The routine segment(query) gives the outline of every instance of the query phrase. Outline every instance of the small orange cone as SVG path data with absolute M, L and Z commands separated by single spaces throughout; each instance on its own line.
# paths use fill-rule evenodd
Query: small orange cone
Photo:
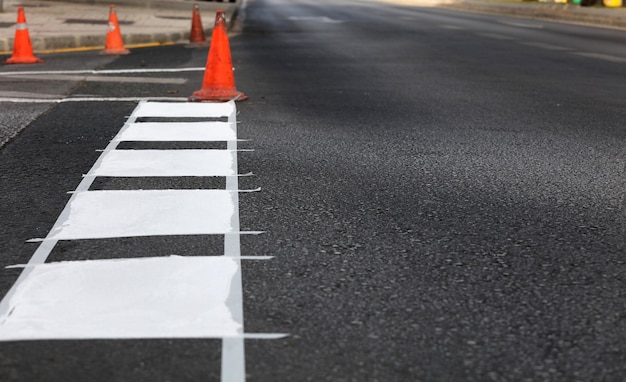
M 5 61 L 6 64 L 23 64 L 40 63 L 44 61 L 34 56 L 31 42 L 28 29 L 26 25 L 26 19 L 24 10 L 21 5 L 18 9 L 18 15 L 14 40 L 12 57 Z
M 215 25 L 213 29 L 206 67 L 205 70 L 202 89 L 195 92 L 189 98 L 190 101 L 209 101 L 226 102 L 231 100 L 240 101 L 248 99 L 243 93 L 236 90 L 229 43 L 226 28 L 225 14 L 223 10 L 218 10 L 216 16 Z
M 123 41 L 118 21 L 115 10 L 115 5 L 111 3 L 110 7 L 110 11 L 104 50 L 99 53 L 103 54 L 118 55 L 129 54 L 130 52 L 126 49 L 124 47 Z
M 192 17 L 192 23 L 190 35 L 189 40 L 192 46 L 202 46 L 207 44 L 207 40 L 205 34 L 201 19 L 198 5 L 194 4 L 193 12 Z

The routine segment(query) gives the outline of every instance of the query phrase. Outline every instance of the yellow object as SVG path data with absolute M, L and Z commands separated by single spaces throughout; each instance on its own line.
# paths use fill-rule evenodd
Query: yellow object
M 621 7 L 622 5 L 622 0 L 603 0 L 603 2 L 604 6 L 609 7 Z

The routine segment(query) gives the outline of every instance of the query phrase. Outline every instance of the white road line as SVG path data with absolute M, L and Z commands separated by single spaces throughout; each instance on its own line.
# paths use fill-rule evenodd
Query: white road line
M 143 69 L 129 69 L 107 70 L 70 70 L 62 71 L 64 70 L 56 71 L 20 71 L 0 72 L 0 76 L 25 75 L 31 75 L 35 76 L 40 75 L 85 74 L 91 74 L 95 75 L 110 74 L 156 73 L 171 73 L 195 71 L 204 71 L 206 67 L 191 67 L 189 68 L 165 68 Z
M 238 259 L 245 260 L 270 260 L 274 258 L 274 256 L 242 256 Z M 37 267 L 37 265 L 20 264 L 16 264 L 14 265 L 6 266 L 5 269 L 13 269 L 22 268 L 33 267 Z
M 534 42 L 530 41 L 526 42 L 520 41 L 521 44 L 533 47 L 535 47 L 547 50 L 558 51 L 567 51 L 572 49 L 570 49 L 562 46 L 550 44 L 539 42 Z
M 21 103 L 56 103 L 79 102 L 131 102 L 154 101 L 184 102 L 188 102 L 188 97 L 75 97 L 54 99 L 34 98 L 4 97 L 0 97 L 0 102 Z
M 243 338 L 222 338 L 222 345 L 221 372 L 221 382 L 242 382 L 246 380 L 245 363 L 245 344 Z M 235 321 L 244 323 L 241 265 L 241 260 L 235 260 L 238 266 L 236 273 L 233 275 L 230 287 L 230 294 L 226 302 L 232 314 Z M 238 177 L 226 177 L 226 190 L 230 192 L 234 209 L 231 220 L 231 227 L 234 232 L 240 232 L 239 212 Z M 227 233 L 224 237 L 224 256 L 235 259 L 241 257 L 240 242 L 240 235 L 235 233 Z M 235 136 L 237 136 L 236 111 L 234 104 L 228 119 L 230 125 L 230 129 L 235 132 Z M 227 149 L 236 152 L 238 148 L 236 139 L 227 141 Z M 236 174 L 238 167 L 237 155 L 235 155 L 231 164 L 232 168 Z
M 77 82 L 81 81 L 94 82 L 106 82 L 129 83 L 165 84 L 185 84 L 188 80 L 184 78 L 145 77 L 129 76 L 106 76 L 84 75 L 49 74 L 36 75 L 36 80 L 61 81 L 73 81 Z M 33 76 L 26 73 L 22 73 L 4 77 L 15 79 L 31 79 Z
M 447 24 L 444 24 L 440 25 L 441 28 L 451 30 L 465 30 L 466 28 L 456 25 Z
M 289 20 L 296 21 L 307 21 L 324 23 L 335 24 L 339 23 L 343 23 L 344 21 L 336 19 L 333 19 L 326 16 L 293 16 L 288 18 Z
M 483 32 L 477 32 L 479 33 L 475 33 L 475 35 L 499 40 L 509 41 L 514 40 L 514 38 L 509 36 L 504 35 L 495 33 Z
M 584 57 L 597 59 L 610 62 L 619 63 L 624 63 L 626 62 L 626 58 L 605 54 L 596 53 L 584 52 L 571 52 L 571 54 L 573 54 Z
M 497 21 L 501 24 L 505 25 L 518 27 L 522 28 L 537 29 L 543 29 L 544 27 L 543 25 L 539 24 L 525 23 L 521 22 L 505 21 Z

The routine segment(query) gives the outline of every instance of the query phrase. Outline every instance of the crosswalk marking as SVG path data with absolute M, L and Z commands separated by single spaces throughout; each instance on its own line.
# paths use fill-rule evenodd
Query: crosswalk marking
M 87 191 L 76 193 L 70 202 L 68 215 L 48 233 L 47 239 L 67 240 L 125 237 L 171 235 L 222 234 L 234 232 L 231 225 L 234 212 L 231 192 L 222 190 L 107 190 L 103 191 Z
M 233 102 L 223 103 L 186 103 L 164 102 L 143 102 L 138 105 L 133 114 L 136 118 L 145 117 L 158 117 L 181 118 L 220 118 L 227 117 L 230 123 L 235 123 L 235 107 Z M 209 107 L 206 105 L 212 105 Z
M 173 123 L 161 122 L 144 122 L 142 123 L 131 123 L 113 139 L 116 141 L 223 141 L 236 140 L 236 134 L 228 122 L 177 122 Z
M 238 153 L 226 150 L 114 150 L 105 153 L 98 167 L 93 169 L 92 175 L 97 176 L 120 177 L 151 177 L 184 176 L 232 176 L 237 174 L 232 168 L 233 156 Z
M 0 340 L 40 339 L 152 338 L 222 338 L 222 381 L 245 381 L 244 338 L 274 339 L 284 337 L 279 333 L 244 333 L 243 315 L 237 159 L 236 109 L 234 103 L 194 103 L 141 101 L 118 134 L 109 144 L 76 189 L 51 230 L 42 242 L 16 282 L 0 303 Z M 96 239 L 122 237 L 216 234 L 224 236 L 224 256 L 168 257 L 45 263 L 58 240 Z M 227 186 L 220 190 L 89 190 L 98 176 L 116 177 L 189 176 L 224 176 Z M 226 141 L 226 150 L 117 150 L 122 141 L 168 141 Z M 139 122 L 139 118 L 166 118 L 165 122 Z M 213 119 L 201 122 L 189 122 L 188 118 Z M 123 302 L 116 300 L 115 294 L 124 294 Z
M 20 284 L 14 296 L 17 308 L 6 322 L 2 323 L 2 340 L 158 338 L 216 338 L 241 335 L 242 323 L 234 321 L 226 304 L 229 285 L 237 267 L 236 260 L 223 257 L 188 257 L 171 256 L 156 258 L 78 261 L 50 263 L 38 265 L 26 280 Z

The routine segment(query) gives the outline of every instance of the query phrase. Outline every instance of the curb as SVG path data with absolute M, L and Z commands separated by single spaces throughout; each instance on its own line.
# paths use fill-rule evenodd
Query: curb
M 143 1 L 139 0 L 116 0 L 115 4 L 129 7 L 131 12 L 134 10 L 157 9 L 189 10 L 189 27 L 184 30 L 168 32 L 158 32 L 124 33 L 122 27 L 122 36 L 125 48 L 136 48 L 189 42 L 192 16 L 192 4 L 199 3 L 204 11 L 212 11 L 216 4 L 222 5 L 226 12 L 227 25 L 232 26 L 239 9 L 241 0 L 232 3 L 228 2 L 215 3 L 190 1 L 156 0 Z M 43 54 L 95 50 L 103 50 L 107 33 L 104 25 L 101 34 L 83 34 L 42 37 L 31 37 L 31 43 L 35 54 Z M 0 39 L 0 55 L 11 55 L 14 37 Z M 89 0 L 89 4 L 98 6 L 111 4 L 111 0 Z M 211 26 L 205 29 L 205 33 L 209 39 L 213 28 L 211 21 Z M 77 0 L 64 0 L 63 3 L 85 3 L 85 1 Z M 109 14 L 103 11 L 103 18 Z
M 105 46 L 106 30 L 100 35 L 73 35 L 37 38 L 31 39 L 31 43 L 35 54 L 43 54 L 93 50 L 102 50 Z M 122 34 L 125 48 L 137 48 L 147 46 L 151 46 L 172 44 L 180 42 L 188 42 L 190 31 L 183 32 L 159 33 L 140 33 Z M 12 55 L 13 37 L 8 39 L 0 39 L 0 55 Z M 207 28 L 205 32 L 209 37 L 213 28 Z

